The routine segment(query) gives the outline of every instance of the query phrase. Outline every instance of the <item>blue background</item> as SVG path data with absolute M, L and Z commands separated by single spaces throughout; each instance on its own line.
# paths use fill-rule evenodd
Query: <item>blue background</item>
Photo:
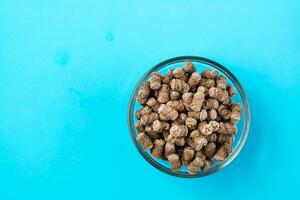
M 168 199 L 262 199 L 299 198 L 299 147 L 300 47 L 300 0 L 270 0 L 260 1 L 223 0 L 204 1 L 180 0 L 176 1 L 98 0 L 50 0 L 46 1 L 30 0 L 0 0 L 0 199 Z M 238 157 L 225 169 L 213 175 L 197 179 L 181 179 L 164 174 L 152 167 L 139 155 L 132 142 L 127 129 L 127 107 L 130 95 L 138 80 L 147 69 L 163 60 L 180 55 L 197 55 L 212 59 L 226 66 L 238 77 L 248 95 L 251 109 L 251 126 L 248 140 Z

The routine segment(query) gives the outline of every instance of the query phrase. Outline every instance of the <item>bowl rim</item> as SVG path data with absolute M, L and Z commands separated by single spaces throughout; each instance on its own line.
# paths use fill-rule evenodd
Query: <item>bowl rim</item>
M 250 123 L 250 111 L 248 99 L 246 94 L 242 86 L 238 80 L 227 68 L 220 64 L 212 60 L 203 57 L 197 56 L 179 56 L 168 59 L 157 64 L 152 67 L 140 78 L 133 91 L 130 97 L 128 109 L 128 126 L 130 134 L 135 146 L 144 159 L 149 162 L 152 166 L 165 173 L 170 175 L 185 178 L 194 178 L 206 176 L 214 173 L 219 171 L 224 168 L 235 159 L 238 154 L 239 154 L 245 143 L 249 133 Z M 141 146 L 136 140 L 134 119 L 135 114 L 133 112 L 137 93 L 141 85 L 152 73 L 161 69 L 164 67 L 169 65 L 186 61 L 194 62 L 203 63 L 212 67 L 225 74 L 227 78 L 229 78 L 237 89 L 241 97 L 242 102 L 244 106 L 243 108 L 244 116 L 244 120 L 243 131 L 241 135 L 235 150 L 222 162 L 217 166 L 204 171 L 199 172 L 194 175 L 189 174 L 185 172 L 177 171 L 172 171 L 171 169 L 164 166 L 155 161 L 148 153 L 145 153 Z

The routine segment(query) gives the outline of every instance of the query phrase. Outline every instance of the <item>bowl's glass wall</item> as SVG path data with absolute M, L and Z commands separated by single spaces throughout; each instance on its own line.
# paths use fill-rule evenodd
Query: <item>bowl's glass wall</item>
M 248 132 L 250 121 L 250 116 L 248 102 L 245 94 L 241 86 L 237 80 L 227 69 L 215 62 L 199 57 L 177 57 L 179 58 L 170 59 L 155 66 L 146 73 L 141 79 L 137 85 L 133 93 L 130 101 L 129 110 L 129 126 L 132 138 L 138 150 L 142 155 L 148 162 L 160 170 L 172 175 L 183 177 L 197 177 L 207 175 L 217 171 L 224 167 L 234 159 L 241 149 L 246 139 Z M 137 110 L 141 109 L 141 105 L 137 102 L 135 98 L 140 87 L 144 82 L 148 80 L 153 72 L 156 71 L 160 72 L 162 75 L 168 73 L 170 69 L 178 68 L 182 66 L 185 60 L 191 61 L 197 68 L 197 72 L 200 72 L 206 69 L 217 69 L 219 73 L 224 75 L 227 77 L 228 83 L 236 89 L 236 94 L 233 99 L 233 102 L 243 104 L 243 112 L 241 120 L 237 123 L 238 130 L 235 136 L 235 140 L 233 144 L 233 153 L 224 161 L 220 163 L 215 161 L 213 167 L 205 171 L 199 171 L 197 174 L 193 175 L 188 174 L 186 167 L 183 167 L 180 172 L 175 172 L 171 170 L 168 162 L 160 159 L 156 159 L 151 156 L 150 151 L 144 152 L 142 146 L 137 142 L 135 138 L 138 133 L 135 128 L 134 125 L 137 120 L 134 114 Z

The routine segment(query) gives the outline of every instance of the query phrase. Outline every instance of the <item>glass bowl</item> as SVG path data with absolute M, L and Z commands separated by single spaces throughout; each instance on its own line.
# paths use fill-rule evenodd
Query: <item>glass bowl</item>
M 166 173 L 170 175 L 181 177 L 190 178 L 200 177 L 212 174 L 220 170 L 226 166 L 233 161 L 235 157 L 239 154 L 246 140 L 249 131 L 250 121 L 250 112 L 247 97 L 241 85 L 235 76 L 227 69 L 223 66 L 211 60 L 202 57 L 192 56 L 183 56 L 169 59 L 158 64 L 153 67 L 144 74 L 139 81 L 134 89 L 130 99 L 129 105 L 128 116 L 128 124 L 131 136 L 134 143 L 137 149 L 142 156 L 153 166 L 161 171 Z M 235 140 L 232 145 L 233 149 L 232 153 L 222 162 L 214 162 L 214 165 L 210 168 L 206 170 L 200 170 L 194 175 L 189 174 L 186 167 L 184 167 L 179 171 L 173 171 L 171 167 L 167 161 L 159 159 L 152 158 L 150 151 L 144 151 L 142 146 L 136 141 L 137 132 L 135 127 L 135 123 L 137 120 L 135 116 L 135 112 L 142 107 L 137 101 L 136 98 L 138 92 L 141 86 L 144 82 L 148 80 L 153 72 L 159 72 L 163 74 L 167 74 L 170 69 L 178 68 L 183 66 L 183 63 L 187 60 L 193 63 L 196 67 L 198 72 L 202 71 L 205 69 L 214 69 L 218 71 L 219 75 L 222 74 L 227 77 L 227 80 L 230 85 L 236 89 L 236 95 L 232 98 L 234 103 L 240 103 L 243 107 L 243 111 L 241 119 L 237 125 L 238 130 L 235 136 Z

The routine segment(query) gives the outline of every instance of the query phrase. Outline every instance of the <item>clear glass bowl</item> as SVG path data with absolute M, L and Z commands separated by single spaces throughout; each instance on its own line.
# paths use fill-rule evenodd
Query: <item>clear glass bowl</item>
M 202 57 L 192 56 L 183 56 L 169 59 L 158 64 L 153 67 L 144 74 L 139 81 L 134 89 L 130 99 L 129 105 L 128 116 L 128 124 L 131 136 L 134 143 L 137 149 L 144 158 L 153 166 L 161 171 L 166 173 L 170 175 L 181 177 L 190 178 L 200 177 L 212 174 L 220 170 L 226 166 L 238 155 L 242 148 L 246 140 L 249 131 L 250 121 L 250 112 L 247 97 L 241 85 L 235 76 L 227 69 L 223 66 L 211 60 Z M 163 74 L 168 73 L 170 69 L 181 67 L 186 60 L 193 62 L 197 69 L 197 72 L 201 72 L 205 69 L 214 69 L 218 70 L 218 73 L 226 76 L 229 84 L 236 89 L 236 94 L 233 98 L 233 102 L 240 103 L 243 107 L 243 111 L 241 119 L 237 124 L 238 130 L 235 136 L 235 140 L 233 144 L 233 151 L 229 157 L 222 162 L 218 162 L 214 161 L 214 166 L 207 170 L 200 170 L 196 174 L 192 175 L 188 173 L 186 167 L 184 167 L 179 171 L 173 171 L 167 161 L 159 159 L 152 158 L 150 151 L 144 151 L 142 146 L 136 141 L 137 132 L 135 127 L 135 123 L 137 120 L 135 117 L 135 112 L 142 107 L 136 100 L 137 94 L 141 86 L 145 81 L 149 80 L 150 76 L 153 72 L 159 72 Z

